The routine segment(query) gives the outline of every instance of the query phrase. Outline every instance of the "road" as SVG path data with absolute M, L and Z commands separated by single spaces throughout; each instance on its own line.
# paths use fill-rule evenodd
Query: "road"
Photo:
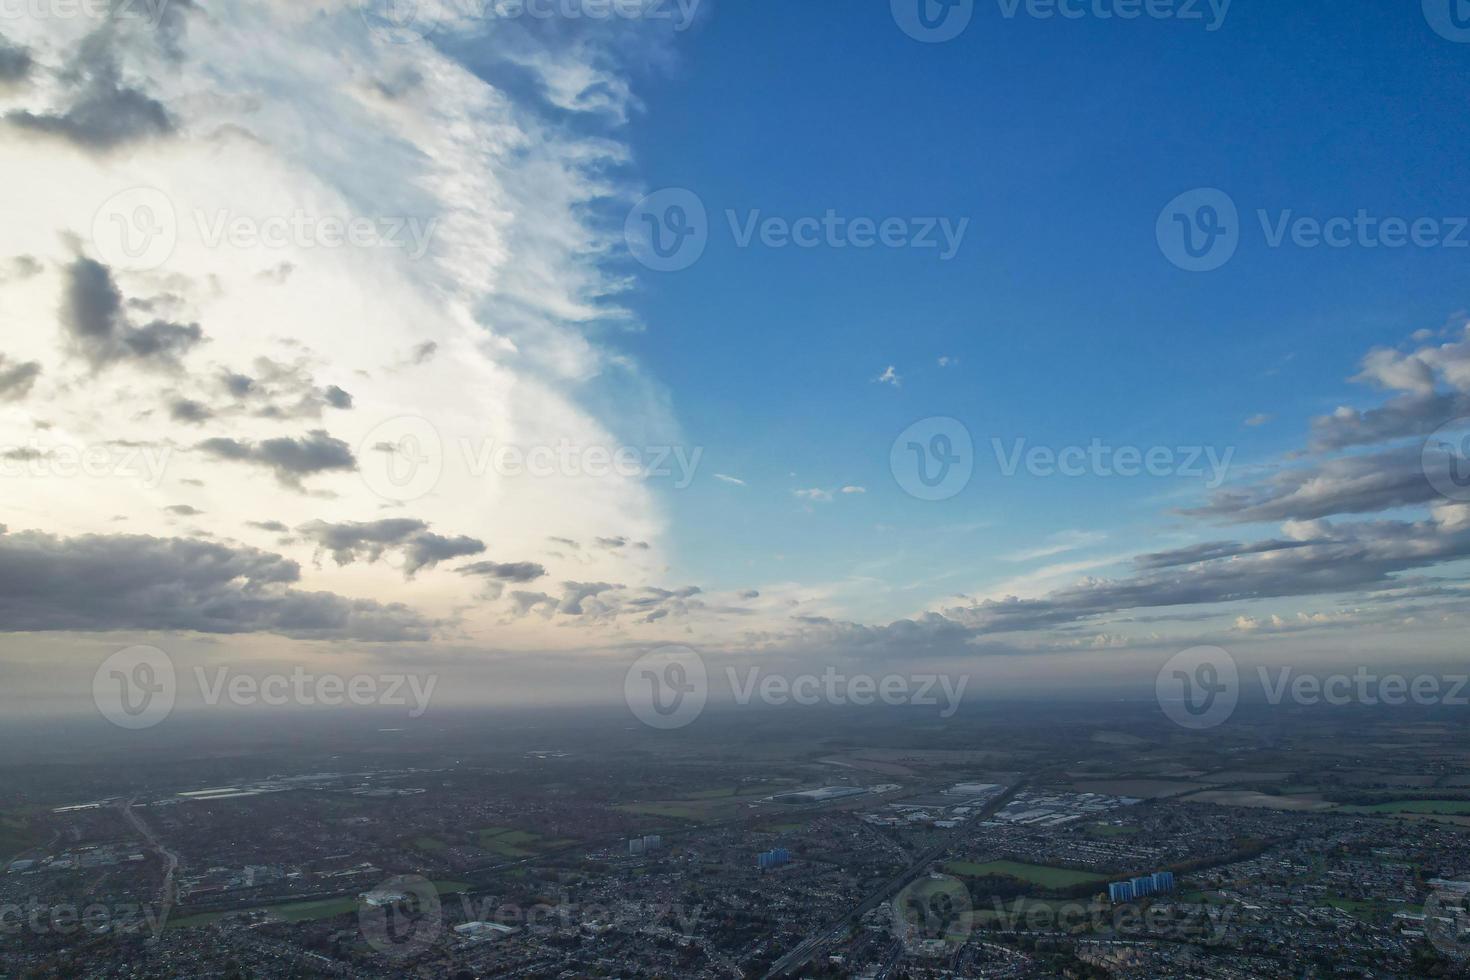
M 117 803 L 124 816 L 134 828 L 163 859 L 165 863 L 165 874 L 160 893 L 159 922 L 166 921 L 175 903 L 176 897 L 174 877 L 179 863 L 179 857 L 166 847 L 136 811 L 133 804 L 133 799 Z
M 839 938 L 869 911 L 887 899 L 921 874 L 946 851 L 969 825 L 968 820 L 966 825 L 947 835 L 944 840 L 920 854 L 910 865 L 874 889 L 851 910 L 835 922 L 813 934 L 776 962 L 765 976 L 765 980 L 787 976 L 806 965 L 829 943 Z M 1027 781 L 1023 779 L 1014 784 L 972 817 L 972 822 L 987 819 L 1004 806 L 1025 786 Z

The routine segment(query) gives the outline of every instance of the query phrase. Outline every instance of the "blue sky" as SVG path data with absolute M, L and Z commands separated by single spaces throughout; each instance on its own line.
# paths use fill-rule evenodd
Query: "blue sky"
M 824 574 L 902 550 L 905 576 L 935 561 L 971 565 L 976 584 L 1005 571 L 992 556 L 1077 526 L 1140 535 L 1167 523 L 1167 496 L 1195 489 L 1186 481 L 1000 479 L 984 464 L 967 493 L 937 505 L 909 500 L 886 473 L 889 441 L 915 417 L 953 414 L 977 434 L 1063 445 L 1099 437 L 1123 443 L 1239 447 L 1238 460 L 1259 462 L 1300 445 L 1308 418 L 1368 394 L 1348 382 L 1365 350 L 1441 324 L 1464 303 L 1464 251 L 1268 248 L 1253 212 L 1451 216 L 1462 212 L 1470 164 L 1461 152 L 1470 122 L 1453 84 L 1470 51 L 1433 33 L 1416 11 L 1369 3 L 1323 6 L 1235 3 L 1220 31 L 1178 21 L 1005 20 L 996 5 L 979 4 L 969 30 L 948 44 L 919 44 L 898 31 L 885 5 L 725 4 L 678 43 L 678 69 L 650 76 L 637 89 L 647 108 L 629 127 L 638 167 L 649 187 L 686 186 L 704 198 L 715 225 L 709 250 L 691 270 L 642 274 L 634 304 L 649 330 L 629 345 L 669 388 L 689 439 L 707 447 L 708 467 L 749 479 L 744 490 L 706 481 L 669 501 L 681 531 L 680 566 L 705 579 Z M 972 219 L 961 252 L 949 263 L 921 251 L 735 248 L 722 214 L 726 208 L 796 217 L 833 208 L 845 215 L 945 215 Z M 1199 185 L 1224 188 L 1240 205 L 1247 233 L 1233 262 L 1212 274 L 1188 274 L 1165 261 L 1154 239 L 1154 220 L 1169 197 Z M 863 484 L 866 498 L 810 509 L 789 495 L 794 486 Z M 934 535 L 935 528 L 981 521 L 994 526 L 960 537 Z M 902 389 L 870 383 L 890 363 L 905 377 Z M 1242 422 L 1264 412 L 1275 420 L 1256 429 Z M 938 356 L 957 357 L 958 367 L 938 369 Z

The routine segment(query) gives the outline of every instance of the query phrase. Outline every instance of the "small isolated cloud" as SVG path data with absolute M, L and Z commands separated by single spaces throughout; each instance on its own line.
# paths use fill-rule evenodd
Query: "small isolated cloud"
M 1264 413 L 1259 413 L 1245 420 L 1245 425 L 1252 427 L 1260 427 L 1265 425 L 1272 421 L 1274 417 L 1270 414 Z
M 212 411 L 202 403 L 191 399 L 181 398 L 172 401 L 169 406 L 169 415 L 172 420 L 187 424 L 201 424 L 213 417 Z
M 937 359 L 937 363 L 940 368 L 946 368 L 956 366 L 960 363 L 959 358 L 946 355 L 942 355 Z
M 850 496 L 863 495 L 867 493 L 866 487 L 854 485 L 847 485 L 834 490 L 819 488 L 806 488 L 794 490 L 793 494 L 798 498 L 809 502 L 820 503 L 830 503 L 839 496 Z
M 460 575 L 480 577 L 504 583 L 526 584 L 543 577 L 547 574 L 546 568 L 538 563 L 530 562 L 500 563 L 487 561 L 469 565 L 456 570 Z
M 198 450 L 221 460 L 245 463 L 270 469 L 281 485 L 294 490 L 302 491 L 302 480 L 306 477 L 325 472 L 355 470 L 356 460 L 348 444 L 322 430 L 314 430 L 303 438 L 279 437 L 257 443 L 226 438 L 209 439 L 199 444 Z
M 190 505 L 182 505 L 172 505 L 165 508 L 167 512 L 176 516 L 186 517 L 199 516 L 204 512 Z
M 14 402 L 22 400 L 29 395 L 36 381 L 42 372 L 42 366 L 37 362 L 17 362 L 8 360 L 4 355 L 0 353 L 0 402 Z
M 300 526 L 298 532 L 330 554 L 337 565 L 348 565 L 360 560 L 369 563 L 378 561 L 391 550 L 402 554 L 405 576 L 410 579 L 422 568 L 432 568 L 442 561 L 479 554 L 487 547 L 482 541 L 467 536 L 447 537 L 430 532 L 425 522 L 412 519 L 389 519 L 366 523 L 330 523 L 319 520 Z
M 713 475 L 716 479 L 729 484 L 742 487 L 747 486 L 746 481 L 728 474 L 717 473 Z
M 895 366 L 889 365 L 881 374 L 873 379 L 874 383 L 891 385 L 895 387 L 900 387 L 902 382 L 902 378 L 897 372 Z
M 176 371 L 180 368 L 180 358 L 204 340 L 199 324 L 183 324 L 157 319 L 141 326 L 133 326 L 127 317 L 123 297 L 109 268 L 96 260 L 79 257 L 66 271 L 66 284 L 61 313 L 61 322 L 76 353 L 89 362 L 94 370 L 100 370 L 118 363 L 130 362 L 148 368 Z

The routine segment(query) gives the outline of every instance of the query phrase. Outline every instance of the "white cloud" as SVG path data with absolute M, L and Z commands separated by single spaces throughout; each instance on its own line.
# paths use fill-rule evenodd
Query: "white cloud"
M 663 395 L 624 354 L 591 339 L 598 320 L 628 320 L 611 300 L 626 284 L 602 268 L 615 243 L 588 210 L 634 194 L 605 176 L 628 158 L 603 125 L 582 137 L 574 120 L 544 121 L 533 101 L 518 102 L 430 43 L 392 44 L 365 31 L 356 3 L 317 3 L 313 6 L 279 3 L 172 9 L 173 31 L 120 22 L 108 44 L 122 75 L 167 109 L 176 133 L 144 137 L 108 153 L 8 131 L 0 142 L 0 166 L 7 172 L 0 254 L 34 256 L 41 272 L 0 283 L 0 354 L 27 368 L 27 396 L 0 403 L 0 446 L 148 447 L 168 458 L 160 479 L 41 477 L 6 486 L 10 528 L 76 534 L 106 530 L 110 514 L 126 515 L 131 532 L 167 534 L 168 507 L 194 506 L 193 526 L 210 535 L 276 549 L 278 534 L 247 526 L 410 517 L 488 543 L 494 561 L 547 561 L 554 576 L 597 577 L 604 566 L 635 587 L 666 565 L 659 542 L 665 522 L 653 491 L 640 478 L 556 472 L 517 480 L 485 467 L 490 447 L 620 447 L 619 432 L 638 432 L 641 444 L 675 443 L 677 434 Z M 203 341 L 178 356 L 185 371 L 166 386 L 131 362 L 109 365 L 106 385 L 93 384 L 91 366 L 68 354 L 58 320 L 65 270 L 80 254 L 110 265 L 136 324 L 156 309 L 202 328 Z M 362 462 L 373 456 L 381 425 L 405 418 L 424 421 L 444 472 L 428 493 L 401 505 L 383 498 L 350 466 L 313 475 L 302 493 L 282 486 L 268 468 L 233 465 L 194 448 L 209 438 L 257 448 L 322 430 Z M 556 106 L 619 119 L 631 103 L 625 84 L 609 84 L 613 62 L 584 39 L 564 48 L 500 24 L 486 48 L 537 72 Z M 479 614 L 464 607 L 478 583 L 427 568 L 409 589 L 395 568 L 362 562 L 305 570 L 308 585 L 353 597 L 406 602 L 434 617 L 464 614 L 473 635 Z M 53 18 L 19 23 L 16 37 L 47 70 L 41 85 L 5 93 L 0 112 L 48 110 L 66 97 L 66 70 L 92 22 Z M 94 240 L 94 218 L 113 195 L 139 187 L 162 189 L 168 213 L 147 215 L 176 229 L 178 242 L 161 267 L 145 268 L 119 253 L 107 213 Z M 308 424 L 266 415 L 220 381 L 227 374 L 258 377 L 262 357 L 300 375 L 299 387 L 341 405 Z M 332 247 L 294 232 L 268 245 L 226 235 L 230 222 L 289 229 L 298 216 L 319 232 L 326 222 L 355 220 L 424 232 L 422 257 L 402 246 Z M 634 555 L 587 554 L 559 569 L 544 553 L 551 534 L 580 539 L 617 535 L 654 544 Z M 618 393 L 622 416 L 588 408 L 577 393 L 591 382 Z M 279 549 L 308 565 L 313 547 L 298 540 Z

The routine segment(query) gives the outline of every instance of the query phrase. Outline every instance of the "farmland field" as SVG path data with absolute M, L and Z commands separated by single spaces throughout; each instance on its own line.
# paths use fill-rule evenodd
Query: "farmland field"
M 1002 860 L 979 864 L 968 862 L 951 862 L 945 865 L 945 871 L 963 877 L 981 877 L 993 875 L 1010 877 L 1046 888 L 1062 888 L 1107 880 L 1104 876 L 1086 872 Z

